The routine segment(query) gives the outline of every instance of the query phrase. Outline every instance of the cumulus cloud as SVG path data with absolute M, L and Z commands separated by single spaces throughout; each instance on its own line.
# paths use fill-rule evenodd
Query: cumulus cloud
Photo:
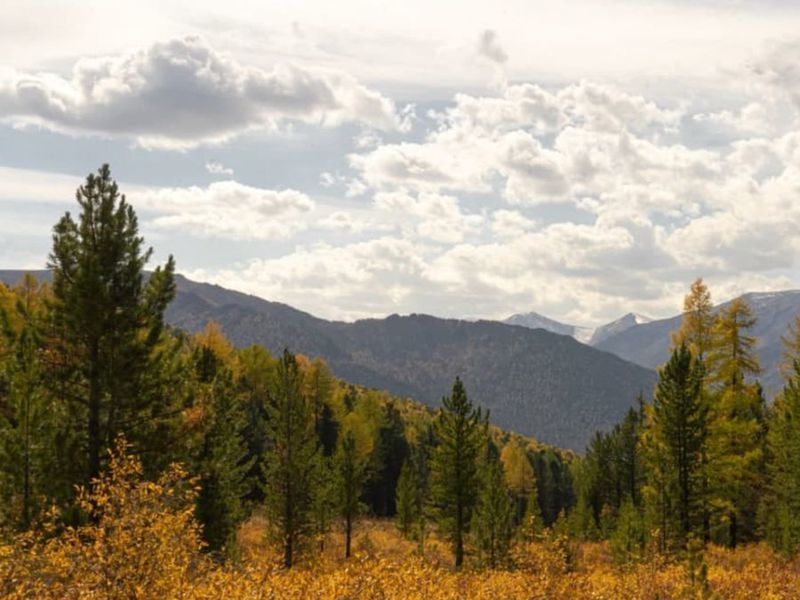
M 484 222 L 484 216 L 477 214 L 467 214 L 462 211 L 457 199 L 452 196 L 420 192 L 416 197 L 400 192 L 376 194 L 375 207 L 390 213 L 395 220 L 411 220 L 413 224 L 413 231 L 418 236 L 435 242 L 448 243 L 460 242 L 467 235 L 475 232 Z
M 131 195 L 136 206 L 156 214 L 149 222 L 154 227 L 167 230 L 184 231 L 196 236 L 236 239 L 263 240 L 288 238 L 308 226 L 305 217 L 315 206 L 314 202 L 303 193 L 290 189 L 275 191 L 247 186 L 234 181 L 218 181 L 205 187 L 165 188 L 146 190 Z
M 144 146 L 171 148 L 188 148 L 204 143 L 220 142 L 252 129 L 276 130 L 284 121 L 298 121 L 328 126 L 355 121 L 379 129 L 404 129 L 406 123 L 392 101 L 343 72 L 308 69 L 287 63 L 276 64 L 270 71 L 242 64 L 227 54 L 218 52 L 199 37 L 187 36 L 116 56 L 80 59 L 68 77 L 42 72 L 23 72 L 7 69 L 0 71 L 0 119 L 17 124 L 32 123 L 60 131 L 133 137 Z

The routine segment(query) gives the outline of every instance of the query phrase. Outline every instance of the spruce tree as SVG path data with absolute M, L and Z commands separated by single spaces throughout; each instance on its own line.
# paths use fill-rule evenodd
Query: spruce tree
M 352 531 L 355 519 L 360 515 L 362 508 L 360 497 L 367 473 L 368 457 L 359 452 L 353 431 L 347 431 L 342 437 L 336 451 L 334 463 L 339 511 L 344 522 L 345 544 L 345 558 L 349 558 L 351 554 Z
M 84 457 L 74 457 L 83 467 L 84 480 L 89 481 L 98 476 L 107 450 L 120 433 L 144 448 L 159 441 L 153 434 L 155 421 L 169 416 L 171 406 L 159 368 L 163 358 L 158 355 L 165 309 L 176 293 L 173 280 L 174 262 L 170 256 L 164 268 L 158 267 L 145 282 L 144 269 L 152 254 L 152 249 L 144 249 L 134 210 L 120 193 L 107 165 L 103 165 L 96 174 L 90 174 L 75 195 L 81 210 L 77 223 L 68 211 L 54 227 L 49 266 L 53 272 L 53 318 L 55 373 L 53 393 L 69 404 L 69 412 L 75 416 L 74 425 L 85 449 Z
M 653 468 L 654 475 L 668 478 L 657 485 L 673 491 L 675 496 L 667 510 L 675 512 L 667 517 L 666 523 L 676 522 L 677 528 L 673 535 L 666 534 L 668 538 L 673 538 L 677 547 L 684 548 L 691 534 L 699 533 L 702 523 L 702 476 L 703 458 L 708 436 L 708 410 L 702 394 L 703 369 L 684 343 L 673 351 L 670 361 L 660 370 L 653 402 L 650 438 L 655 444 L 654 451 L 661 454 Z
M 481 562 L 493 569 L 505 563 L 513 534 L 514 504 L 506 484 L 503 467 L 496 446 L 490 442 L 487 447 L 480 469 L 480 490 L 474 511 L 472 528 L 474 532 L 475 540 Z
M 302 376 L 295 356 L 286 349 L 278 364 L 267 408 L 267 429 L 269 446 L 264 458 L 265 502 L 267 515 L 273 538 L 282 546 L 284 567 L 291 568 L 301 547 L 313 531 L 311 512 L 319 466 L 319 443 L 314 427 L 312 408 L 302 392 Z
M 485 441 L 487 423 L 479 408 L 475 408 L 469 400 L 462 381 L 456 377 L 451 396 L 443 398 L 443 408 L 437 418 L 435 431 L 440 444 L 434 449 L 432 465 L 432 499 L 437 515 L 438 526 L 451 544 L 456 568 L 462 567 L 465 551 L 465 539 L 468 534 L 479 487 L 478 478 L 478 460 Z
M 232 376 L 228 369 L 222 367 L 216 374 L 210 386 L 210 401 L 206 407 L 208 421 L 199 458 L 200 491 L 198 497 L 197 517 L 203 525 L 203 532 L 209 550 L 216 552 L 224 550 L 229 556 L 236 551 L 236 533 L 239 525 L 246 515 L 243 500 L 249 487 L 245 477 L 251 467 L 252 459 L 248 460 L 246 443 L 243 438 L 245 417 L 240 399 L 235 391 Z

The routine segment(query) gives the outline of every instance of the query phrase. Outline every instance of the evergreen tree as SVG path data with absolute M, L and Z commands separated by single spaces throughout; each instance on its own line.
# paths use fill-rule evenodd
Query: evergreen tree
M 485 442 L 487 421 L 483 417 L 479 408 L 475 408 L 469 400 L 461 380 L 456 377 L 451 396 L 443 398 L 444 407 L 437 418 L 435 431 L 440 444 L 434 449 L 432 469 L 432 498 L 438 517 L 438 525 L 452 545 L 456 569 L 463 565 L 465 537 L 469 531 L 474 506 L 477 498 L 478 482 L 477 462 Z
M 285 350 L 278 364 L 274 382 L 267 407 L 267 427 L 269 446 L 264 459 L 265 498 L 266 510 L 273 537 L 282 545 L 284 567 L 291 568 L 302 545 L 313 531 L 311 511 L 319 465 L 318 441 L 314 427 L 312 408 L 302 393 L 302 378 L 295 355 Z
M 732 301 L 727 309 L 720 311 L 713 329 L 712 344 L 707 356 L 708 380 L 711 385 L 712 400 L 708 447 L 709 463 L 709 484 L 712 504 L 718 515 L 720 525 L 727 531 L 719 538 L 734 548 L 741 538 L 753 535 L 755 531 L 758 497 L 763 486 L 764 403 L 759 384 L 749 381 L 761 371 L 755 350 L 755 338 L 745 332 L 756 323 L 750 308 L 741 298 Z
M 5 522 L 23 529 L 29 528 L 48 500 L 52 501 L 55 495 L 50 475 L 55 467 L 52 458 L 56 420 L 55 407 L 45 388 L 46 366 L 43 362 L 44 342 L 42 329 L 46 318 L 44 304 L 47 289 L 38 284 L 33 276 L 27 274 L 13 292 L 9 293 L 5 302 L 0 302 L 0 377 L 6 385 L 0 387 L 0 530 Z
M 367 473 L 368 458 L 359 452 L 353 431 L 347 431 L 340 440 L 335 456 L 336 483 L 340 515 L 344 521 L 345 543 L 345 558 L 349 558 L 351 554 L 351 545 L 353 525 L 355 520 L 362 511 L 360 497 Z
M 151 256 L 152 249 L 143 250 L 143 240 L 139 235 L 136 214 L 119 191 L 106 164 L 95 174 L 91 174 L 75 194 L 82 212 L 77 223 L 67 212 L 55 226 L 49 265 L 53 272 L 53 312 L 55 372 L 54 394 L 67 402 L 86 452 L 85 458 L 73 457 L 83 468 L 83 476 L 88 482 L 99 475 L 102 459 L 118 434 L 124 433 L 127 439 L 145 447 L 160 441 L 153 434 L 154 422 L 170 416 L 167 388 L 159 375 L 162 358 L 158 354 L 165 309 L 174 296 L 174 262 L 170 256 L 164 269 L 157 267 L 145 284 L 144 268 Z
M 702 279 L 698 278 L 692 283 L 689 293 L 685 296 L 684 303 L 683 317 L 680 329 L 673 333 L 673 349 L 678 348 L 684 342 L 692 354 L 703 367 L 707 377 L 709 373 L 705 363 L 708 353 L 712 347 L 715 319 L 714 311 L 710 292 Z M 709 458 L 705 447 L 701 456 L 701 466 L 700 481 L 702 504 L 702 540 L 707 543 L 710 539 L 710 525 L 711 513 L 709 487 Z M 710 406 L 710 397 L 704 388 L 703 401 Z
M 667 493 L 675 494 L 666 510 L 675 512 L 662 520 L 662 527 L 673 522 L 677 524 L 677 529 L 672 536 L 664 531 L 666 538 L 673 539 L 677 547 L 684 548 L 691 534 L 697 533 L 702 525 L 702 478 L 703 456 L 708 436 L 708 410 L 703 398 L 702 385 L 704 375 L 702 366 L 692 355 L 686 345 L 682 343 L 673 353 L 669 361 L 659 372 L 659 378 L 654 397 L 649 439 L 655 446 L 654 451 L 659 454 L 652 470 L 658 477 L 667 479 L 654 485 Z
M 418 489 L 410 459 L 406 459 L 403 464 L 398 481 L 396 503 L 397 509 L 396 520 L 398 528 L 405 538 L 410 538 L 413 532 L 413 528 L 419 517 Z
M 330 532 L 333 521 L 337 514 L 337 479 L 335 471 L 334 457 L 319 456 L 319 467 L 316 472 L 314 484 L 314 492 L 311 505 L 311 517 L 314 531 L 318 544 L 318 550 L 321 554 L 324 550 L 327 536 Z
M 364 499 L 376 516 L 389 517 L 396 515 L 396 489 L 402 465 L 409 453 L 409 447 L 405 435 L 405 427 L 402 418 L 393 401 L 389 400 L 381 408 L 379 427 L 377 433 L 377 447 L 373 453 L 370 477 L 365 486 Z
M 493 569 L 505 563 L 513 533 L 514 504 L 506 484 L 503 468 L 496 446 L 490 442 L 487 447 L 480 471 L 480 490 L 477 500 L 472 521 L 475 540 L 481 562 Z
M 761 517 L 766 537 L 772 547 L 786 556 L 794 556 L 800 548 L 800 357 L 793 353 L 785 357 L 794 363 L 793 372 L 784 371 L 786 383 L 782 393 L 775 401 L 770 415 L 767 441 L 769 485 L 761 506 Z
M 246 515 L 243 504 L 243 499 L 249 487 L 245 477 L 253 462 L 247 458 L 247 447 L 242 434 L 245 424 L 245 418 L 239 398 L 235 392 L 231 374 L 227 369 L 219 369 L 210 387 L 210 402 L 208 406 L 208 422 L 199 458 L 200 490 L 198 497 L 197 517 L 203 525 L 204 537 L 211 551 L 225 550 L 229 555 L 235 551 L 237 528 Z

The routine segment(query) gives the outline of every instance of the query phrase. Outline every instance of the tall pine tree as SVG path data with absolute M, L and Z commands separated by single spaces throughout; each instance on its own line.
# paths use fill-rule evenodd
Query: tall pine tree
M 668 507 L 661 507 L 660 511 L 666 510 L 669 514 L 663 515 L 661 526 L 674 526 L 674 530 L 663 532 L 668 541 L 672 541 L 675 548 L 685 548 L 690 535 L 700 533 L 702 527 L 703 491 L 702 485 L 703 461 L 708 435 L 708 410 L 703 398 L 702 386 L 704 373 L 701 365 L 693 356 L 685 344 L 681 343 L 665 366 L 661 368 L 652 406 L 649 439 L 655 446 L 653 450 L 659 454 L 652 470 L 653 476 L 666 480 L 650 483 L 653 489 L 665 489 L 673 495 Z
M 165 309 L 174 296 L 174 262 L 170 256 L 164 268 L 158 267 L 145 282 L 144 269 L 152 254 L 152 249 L 144 249 L 134 210 L 120 193 L 107 165 L 103 165 L 96 174 L 90 174 L 75 195 L 81 210 L 77 223 L 67 212 L 54 227 L 49 266 L 53 272 L 53 300 L 52 313 L 55 337 L 54 394 L 68 403 L 74 419 L 72 423 L 85 449 L 84 458 L 74 457 L 83 467 L 84 480 L 90 481 L 99 475 L 103 458 L 117 436 L 122 433 L 141 447 L 159 442 L 153 435 L 154 422 L 169 415 L 170 405 L 167 389 L 159 375 L 161 359 L 158 355 Z
M 478 460 L 485 443 L 487 422 L 479 408 L 475 408 L 468 398 L 463 383 L 456 377 L 451 396 L 443 398 L 443 408 L 436 419 L 436 432 L 440 444 L 434 449 L 432 465 L 432 498 L 437 514 L 439 527 L 451 544 L 456 568 L 461 568 L 465 553 L 465 540 L 469 530 L 479 488 L 478 477 Z
M 315 429 L 311 404 L 302 394 L 302 377 L 296 357 L 286 350 L 278 363 L 274 384 L 267 407 L 267 429 L 269 444 L 264 463 L 265 496 L 266 510 L 272 535 L 282 548 L 284 567 L 291 568 L 302 545 L 307 542 L 312 530 L 311 512 L 319 466 L 319 444 Z
M 473 516 L 473 530 L 480 561 L 493 570 L 506 562 L 512 538 L 514 525 L 514 503 L 506 483 L 503 466 L 496 446 L 489 441 L 480 468 L 480 488 Z

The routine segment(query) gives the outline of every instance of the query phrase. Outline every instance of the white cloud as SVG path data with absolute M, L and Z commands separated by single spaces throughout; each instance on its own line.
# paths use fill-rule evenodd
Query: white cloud
M 378 209 L 388 212 L 392 220 L 410 222 L 415 235 L 428 240 L 448 244 L 459 242 L 467 235 L 475 232 L 484 222 L 484 216 L 476 214 L 466 214 L 461 210 L 457 198 L 451 196 L 421 192 L 416 197 L 400 192 L 380 193 L 375 196 L 375 205 Z
M 225 175 L 230 177 L 234 175 L 234 171 L 232 168 L 226 167 L 222 164 L 216 161 L 211 161 L 206 163 L 205 167 L 208 173 L 215 175 Z
M 132 137 L 145 147 L 188 148 L 204 143 L 220 142 L 252 129 L 274 130 L 287 120 L 334 126 L 347 122 L 357 122 L 381 129 L 401 129 L 406 126 L 391 100 L 364 86 L 344 72 L 305 68 L 288 63 L 279 63 L 266 70 L 242 64 L 227 54 L 218 52 L 198 36 L 186 36 L 116 56 L 80 59 L 74 66 L 70 78 L 46 72 L 0 71 L 0 118 L 15 124 L 32 123 L 56 130 L 74 133 Z
M 314 202 L 303 193 L 290 189 L 277 191 L 251 187 L 232 181 L 218 181 L 205 187 L 163 188 L 142 191 L 131 195 L 132 202 L 138 208 L 157 214 L 149 223 L 159 229 L 183 231 L 202 237 L 213 237 L 235 239 L 263 240 L 289 238 L 308 226 L 305 217 L 315 206 Z

